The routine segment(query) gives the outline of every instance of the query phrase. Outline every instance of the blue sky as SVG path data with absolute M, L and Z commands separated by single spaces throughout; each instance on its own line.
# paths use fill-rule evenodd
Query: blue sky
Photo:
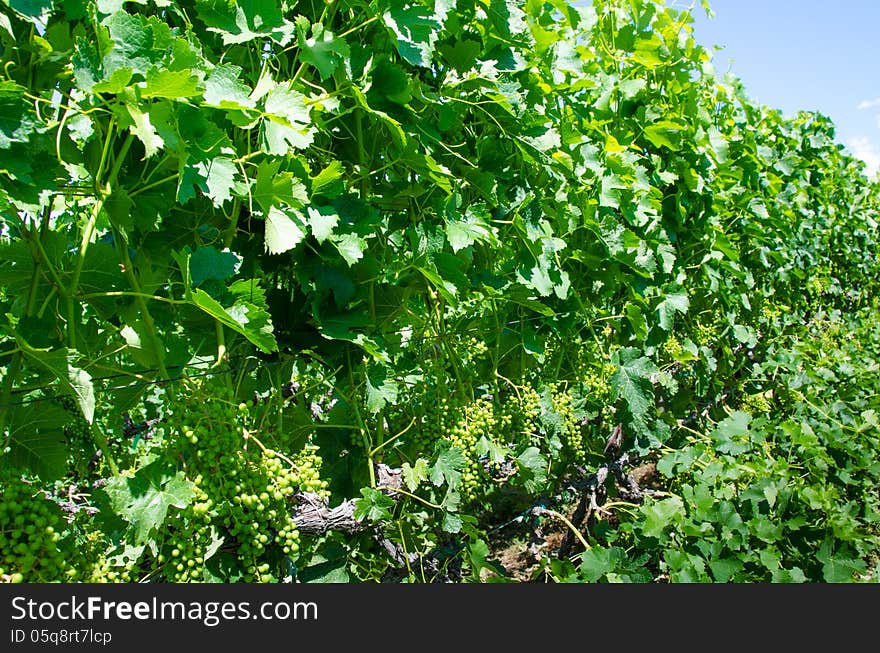
M 868 164 L 869 174 L 876 174 L 880 166 L 880 0 L 709 0 L 716 17 L 709 19 L 695 0 L 667 0 L 668 5 L 683 9 L 695 3 L 695 40 L 704 46 L 723 45 L 725 49 L 715 52 L 713 62 L 719 75 L 729 71 L 743 80 L 746 91 L 753 100 L 781 110 L 788 115 L 802 109 L 818 111 L 832 119 L 837 126 L 836 139 Z

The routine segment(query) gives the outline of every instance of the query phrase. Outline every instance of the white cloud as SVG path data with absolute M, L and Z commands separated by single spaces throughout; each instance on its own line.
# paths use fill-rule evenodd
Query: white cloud
M 857 107 L 858 110 L 865 110 L 877 107 L 880 107 L 880 96 L 872 100 L 865 100 L 859 103 Z
M 874 177 L 880 170 L 880 152 L 872 141 L 866 137 L 858 137 L 850 139 L 846 143 L 847 147 L 850 149 L 854 156 L 862 160 L 866 163 L 866 172 L 869 177 Z

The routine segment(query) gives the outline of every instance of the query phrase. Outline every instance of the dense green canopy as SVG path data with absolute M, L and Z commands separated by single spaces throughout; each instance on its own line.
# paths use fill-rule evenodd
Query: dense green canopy
M 475 579 L 487 529 L 527 508 L 538 494 L 558 492 L 577 465 L 594 468 L 614 452 L 658 462 L 673 494 L 647 499 L 620 533 L 648 557 L 590 553 L 582 562 L 587 580 L 633 564 L 687 578 L 848 578 L 876 538 L 877 499 L 861 512 L 851 504 L 878 477 L 877 434 L 855 417 L 874 405 L 860 393 L 844 396 L 847 446 L 789 413 L 805 396 L 781 399 L 781 388 L 808 387 L 793 334 L 834 331 L 822 320 L 863 314 L 867 332 L 876 316 L 880 187 L 837 142 L 829 119 L 809 112 L 790 117 L 751 101 L 737 79 L 716 75 L 708 51 L 694 42 L 690 15 L 653 0 L 597 0 L 572 6 L 564 0 L 152 1 L 4 1 L 0 6 L 0 366 L 0 432 L 9 448 L 0 463 L 21 472 L 88 485 L 95 475 L 110 477 L 110 489 L 89 499 L 102 515 L 77 528 L 100 531 L 95 550 L 134 578 L 167 571 L 161 542 L 188 537 L 199 490 L 180 425 L 211 402 L 248 403 L 250 413 L 205 413 L 209 432 L 249 433 L 285 456 L 299 453 L 304 470 L 320 467 L 331 502 L 361 496 L 358 518 L 404 524 L 388 531 L 411 549 L 430 551 L 451 535 L 467 551 Z M 780 465 L 824 455 L 854 480 L 799 492 Z M 213 579 L 276 579 L 286 575 L 270 534 L 264 559 L 205 571 Z M 378 461 L 403 471 L 408 498 L 394 502 L 376 480 Z M 240 535 L 215 515 L 212 548 L 242 558 Z M 364 578 L 395 565 L 367 538 L 349 550 L 369 552 Z M 843 575 L 809 569 L 807 550 L 822 543 Z M 730 507 L 682 527 L 684 515 L 720 501 Z M 152 425 L 150 441 L 122 429 L 131 414 Z M 681 476 L 724 459 L 725 471 L 697 482 Z M 116 474 L 139 477 L 145 496 L 125 495 Z M 674 558 L 687 538 L 719 543 L 732 538 L 743 542 L 692 547 Z M 736 536 L 711 538 L 703 524 L 721 524 Z M 793 521 L 775 536 L 769 532 L 792 504 Z M 333 534 L 311 542 L 326 561 Z M 851 367 L 823 379 L 839 391 Z M 750 421 L 772 410 L 783 416 L 767 425 Z M 753 454 L 750 470 L 723 476 Z M 199 392 L 193 409 L 179 400 Z

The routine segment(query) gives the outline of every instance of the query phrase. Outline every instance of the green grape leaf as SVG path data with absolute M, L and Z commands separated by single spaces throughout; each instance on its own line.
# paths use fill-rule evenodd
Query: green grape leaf
M 306 224 L 298 211 L 283 211 L 272 207 L 266 216 L 264 242 L 265 251 L 269 254 L 279 254 L 291 250 L 306 238 L 305 228 Z
M 322 243 L 331 236 L 339 221 L 339 216 L 334 208 L 329 206 L 319 207 L 310 206 L 307 210 L 308 222 L 312 234 L 319 243 Z
M 263 128 L 263 148 L 266 153 L 274 155 L 286 155 L 290 149 L 303 149 L 311 145 L 316 129 L 311 121 L 310 110 L 306 103 L 306 97 L 297 91 L 292 90 L 290 82 L 284 82 L 274 87 L 267 93 L 265 98 Z
M 165 141 L 152 123 L 152 119 L 149 113 L 143 112 L 139 106 L 135 104 L 126 104 L 126 109 L 132 121 L 130 128 L 131 133 L 135 135 L 138 139 L 143 144 L 145 152 L 145 158 L 149 158 L 161 150 L 165 145 Z
M 27 89 L 11 81 L 3 80 L 0 84 L 0 149 L 9 149 L 13 143 L 24 143 L 28 141 L 30 135 L 35 131 L 37 124 L 36 117 L 33 113 L 32 105 L 25 100 L 24 95 Z
M 401 466 L 402 476 L 405 484 L 410 492 L 414 491 L 422 482 L 428 479 L 428 471 L 429 473 L 428 461 L 421 457 L 416 460 L 414 465 L 410 465 L 410 463 L 405 461 Z
M 686 129 L 686 125 L 669 120 L 661 120 L 644 128 L 644 135 L 656 148 L 665 147 L 673 151 L 678 151 L 682 149 L 682 137 L 683 133 Z
M 781 555 L 775 547 L 767 547 L 759 552 L 758 558 L 761 564 L 769 571 L 774 572 L 780 568 L 782 558 Z
M 94 388 L 91 375 L 87 372 L 72 365 L 68 365 L 68 384 L 86 421 L 90 424 L 94 421 L 95 403 L 95 399 Z
M 176 99 L 193 97 L 201 94 L 201 85 L 200 78 L 190 70 L 180 70 L 174 71 L 153 66 L 149 70 L 146 75 L 146 79 L 141 92 L 141 98 L 147 99 L 152 98 L 161 98 Z
M 710 435 L 715 442 L 716 451 L 732 455 L 739 455 L 748 451 L 752 448 L 750 437 L 751 433 L 750 428 L 751 417 L 747 412 L 737 411 L 720 422 Z
M 313 66 L 319 71 L 320 78 L 324 80 L 331 76 L 341 63 L 347 59 L 350 55 L 349 47 L 344 40 L 336 37 L 320 23 L 311 24 L 311 36 L 306 36 L 309 27 L 308 20 L 303 16 L 299 16 L 296 22 L 298 33 L 298 42 L 300 49 L 300 60 Z
M 461 219 L 447 219 L 445 226 L 446 234 L 453 251 L 457 252 L 477 242 L 491 241 L 493 238 L 493 234 L 489 225 L 483 220 L 481 216 L 471 214 L 463 216 Z
M 582 552 L 581 557 L 581 562 L 579 569 L 585 580 L 592 583 L 598 581 L 607 575 L 618 569 L 626 558 L 626 554 L 624 550 L 618 547 L 597 548 L 599 547 Z
M 403 7 L 398 5 L 383 14 L 383 21 L 396 37 L 397 49 L 401 57 L 413 66 L 430 67 L 435 43 L 443 26 L 442 18 L 426 7 L 417 5 Z
M 116 188 L 104 201 L 103 207 L 110 219 L 111 224 L 120 229 L 125 233 L 130 233 L 134 225 L 131 214 L 134 203 L 124 188 Z
M 733 326 L 734 337 L 740 342 L 751 348 L 754 348 L 758 342 L 757 334 L 753 328 L 737 324 Z
M 475 448 L 475 452 L 478 456 L 487 455 L 490 462 L 497 464 L 503 463 L 507 457 L 507 451 L 505 447 L 500 445 L 483 435 L 481 435 L 476 444 Z
M 371 72 L 371 91 L 376 93 L 390 101 L 403 105 L 407 104 L 411 99 L 410 80 L 406 73 L 400 66 L 383 60 L 377 64 Z
M 120 334 L 126 344 L 127 350 L 135 362 L 147 369 L 154 368 L 161 362 L 165 361 L 166 353 L 161 343 L 152 338 L 143 323 L 142 319 L 133 320 L 121 329 Z
M 670 331 L 673 329 L 675 313 L 687 314 L 689 306 L 689 299 L 686 291 L 680 291 L 678 292 L 666 294 L 663 300 L 657 307 L 658 321 L 661 328 L 665 331 Z
M 735 558 L 724 558 L 709 561 L 708 566 L 711 571 L 716 583 L 728 583 L 735 575 L 741 571 L 744 565 L 742 561 Z
M 205 81 L 204 104 L 211 106 L 230 109 L 252 109 L 257 105 L 251 97 L 251 89 L 239 79 L 242 72 L 240 67 L 230 64 L 223 64 L 215 66 Z
M 170 507 L 185 509 L 190 503 L 194 495 L 194 484 L 185 478 L 184 472 L 176 470 L 173 465 L 162 460 L 157 460 L 139 469 L 131 476 L 121 475 L 111 478 L 104 490 L 114 511 L 130 524 L 132 529 L 133 544 L 142 544 L 149 541 L 164 521 Z
M 439 48 L 445 60 L 451 64 L 460 73 L 464 73 L 472 69 L 477 62 L 477 60 L 483 49 L 479 41 L 465 37 L 464 39 L 458 40 L 453 44 L 445 44 Z
M 107 561 L 111 566 L 122 567 L 130 567 L 136 563 L 141 557 L 147 548 L 148 544 L 133 545 L 126 542 L 121 542 L 119 546 L 106 556 Z
M 279 172 L 281 160 L 262 161 L 258 166 L 256 178 L 251 195 L 253 199 L 262 209 L 264 213 L 268 213 L 273 206 L 297 209 L 302 208 L 308 201 L 308 196 L 304 184 L 293 176 L 291 172 Z
M 828 583 L 850 583 L 854 582 L 856 574 L 863 574 L 866 568 L 864 561 L 847 557 L 833 552 L 834 546 L 830 539 L 826 539 L 816 553 L 816 559 L 823 564 L 822 571 L 824 581 Z
M 358 261 L 363 258 L 367 245 L 364 239 L 354 234 L 349 233 L 331 236 L 331 241 L 339 253 L 349 266 L 353 265 Z
M 383 409 L 387 404 L 395 405 L 398 394 L 398 385 L 393 378 L 393 372 L 385 366 L 379 365 L 372 365 L 368 367 L 366 382 L 366 405 L 368 410 L 372 413 L 376 413 Z
M 798 567 L 794 567 L 790 569 L 776 569 L 772 571 L 771 578 L 771 583 L 805 583 L 809 581 L 803 571 Z
M 449 485 L 442 501 L 441 502 L 441 507 L 447 511 L 456 512 L 460 509 L 461 501 L 461 494 L 453 485 Z
M 448 483 L 451 488 L 456 487 L 467 462 L 462 451 L 456 447 L 452 447 L 441 452 L 432 466 L 430 470 L 430 480 L 434 485 L 439 487 L 444 481 Z
M 232 192 L 235 182 L 235 177 L 238 171 L 235 164 L 231 159 L 224 157 L 217 157 L 208 162 L 200 162 L 196 167 L 205 179 L 206 193 L 216 207 L 220 206 L 232 198 Z
M 35 349 L 19 338 L 24 353 L 31 361 L 49 371 L 74 398 L 87 422 L 91 424 L 94 418 L 95 404 L 94 388 L 91 377 L 86 371 L 77 367 L 72 363 L 80 357 L 76 351 L 63 348 L 50 351 Z
M 271 37 L 281 44 L 286 44 L 291 37 L 292 27 L 283 17 L 280 4 L 272 0 L 238 0 L 232 3 L 225 0 L 197 0 L 196 4 L 198 15 L 210 31 L 220 34 L 224 45 L 240 44 L 259 38 Z
M 113 246 L 107 243 L 96 242 L 90 245 L 85 255 L 80 278 L 80 289 L 85 293 L 96 293 L 122 290 L 128 285 L 124 274 L 120 269 L 116 252 Z M 108 306 L 113 306 L 114 299 L 107 297 Z M 101 299 L 93 299 L 97 305 Z M 105 200 L 105 209 L 108 204 Z
M 652 501 L 641 506 L 640 511 L 644 518 L 644 522 L 641 526 L 642 533 L 646 536 L 661 539 L 666 528 L 680 520 L 684 514 L 684 505 L 680 497 L 672 497 L 658 501 Z
M 394 505 L 394 501 L 389 496 L 378 490 L 371 488 L 363 488 L 360 490 L 361 498 L 357 499 L 355 509 L 353 515 L 356 520 L 365 520 L 372 523 L 392 519 L 391 510 Z
M 345 171 L 340 161 L 333 160 L 316 175 L 310 179 L 312 193 L 316 194 L 324 192 L 331 187 L 339 180 L 343 177 Z
M 187 154 L 178 182 L 178 201 L 182 204 L 195 197 L 197 189 L 210 197 L 215 207 L 219 207 L 229 199 L 236 184 L 235 177 L 238 173 L 235 163 L 227 156 L 220 155 L 222 151 L 229 151 L 230 141 L 223 131 L 214 123 L 204 118 L 204 114 L 192 113 L 184 110 L 184 118 L 177 123 L 180 130 L 179 139 L 188 143 Z
M 171 30 L 168 24 L 153 16 L 148 17 L 130 14 L 124 11 L 118 11 L 103 22 L 108 31 L 112 46 L 103 58 L 104 77 L 101 81 L 108 80 L 115 71 L 129 71 L 145 78 L 147 73 L 153 65 L 162 67 L 171 50 L 173 40 Z
M 461 531 L 463 523 L 461 517 L 455 513 L 447 510 L 443 512 L 443 517 L 441 523 L 441 527 L 445 533 L 458 533 Z
M 211 246 L 203 246 L 197 248 L 191 255 L 189 259 L 189 268 L 192 286 L 197 287 L 209 280 L 224 281 L 235 274 L 238 270 L 242 261 L 241 257 L 229 250 L 219 251 Z
M 0 26 L 10 37 L 14 41 L 16 37 L 13 30 L 12 24 L 9 17 L 4 14 L 0 14 Z
M 657 367 L 636 348 L 625 348 L 614 352 L 611 362 L 616 366 L 616 370 L 610 378 L 615 400 L 623 399 L 630 413 L 636 422 L 643 423 L 654 403 L 653 385 L 651 377 L 659 371 Z
M 633 330 L 634 334 L 639 341 L 643 341 L 647 337 L 648 331 L 648 326 L 642 310 L 638 305 L 628 301 L 624 309 L 624 313 Z
M 332 558 L 328 558 L 317 552 L 308 563 L 308 565 L 299 570 L 297 574 L 297 581 L 304 583 L 346 583 L 350 580 L 347 568 L 347 560 L 344 555 Z
M 754 198 L 749 203 L 749 208 L 754 214 L 754 215 L 762 220 L 769 220 L 770 216 L 766 205 L 761 198 Z
M 519 471 L 518 476 L 521 480 L 525 489 L 531 493 L 538 492 L 547 480 L 547 462 L 537 447 L 529 447 L 516 458 Z
M 8 442 L 10 461 L 18 467 L 32 471 L 45 481 L 52 481 L 61 477 L 66 471 L 66 462 L 68 450 L 63 428 L 71 422 L 71 414 L 56 404 L 43 401 L 39 401 L 3 409 L 10 410 Z
M 241 334 L 262 351 L 269 353 L 277 350 L 277 344 L 273 331 L 273 326 L 262 291 L 255 280 L 245 280 L 234 283 L 229 289 L 236 297 L 233 304 L 225 308 L 216 300 L 202 289 L 192 289 L 188 300 L 194 305 L 226 326 Z M 248 297 L 253 298 L 249 302 Z

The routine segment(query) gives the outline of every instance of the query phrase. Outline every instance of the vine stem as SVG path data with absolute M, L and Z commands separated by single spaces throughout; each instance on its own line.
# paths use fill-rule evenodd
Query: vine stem
M 601 512 L 610 513 L 609 509 L 618 507 L 624 509 L 627 513 L 633 514 L 632 511 L 626 508 L 639 508 L 640 506 L 636 504 L 630 502 L 622 501 L 617 501 L 615 502 L 610 502 L 602 505 L 597 509 Z
M 563 522 L 572 532 L 584 547 L 587 551 L 593 549 L 580 532 L 569 519 L 560 513 L 551 509 L 540 507 L 536 507 L 532 511 L 538 515 L 544 515 L 553 517 Z
M 410 422 L 408 426 L 401 431 L 396 434 L 392 437 L 382 442 L 370 451 L 370 456 L 373 456 L 386 446 L 409 431 L 411 427 L 415 424 L 417 418 L 413 417 Z
M 297 469 L 297 465 L 290 458 L 278 451 L 268 448 L 255 436 L 249 431 L 245 429 L 244 432 L 244 437 L 245 441 L 252 441 L 265 453 L 271 453 L 288 464 L 293 469 Z
M 127 239 L 120 233 L 118 229 L 114 229 L 114 235 L 118 236 L 119 244 L 124 267 L 124 272 L 135 293 L 135 300 L 141 313 L 142 321 L 156 353 L 156 361 L 157 367 L 163 379 L 170 378 L 164 363 L 164 347 L 159 339 L 154 320 L 148 308 L 140 285 L 129 254 Z
M 441 304 L 441 300 L 432 293 L 429 293 L 429 300 L 432 305 L 431 317 L 434 323 L 436 333 L 441 346 L 445 351 L 452 366 L 455 379 L 461 399 L 465 401 L 471 399 L 464 384 L 459 366 L 456 357 L 455 352 L 447 340 L 443 324 Z
M 0 392 L 0 401 L 5 405 L 10 403 L 15 380 L 20 372 L 23 356 L 23 352 L 19 346 L 17 350 L 14 354 L 10 362 L 9 368 L 3 382 L 2 394 Z M 39 280 L 39 262 L 35 262 L 35 268 L 30 287 L 25 311 L 26 315 L 31 315 L 35 304 L 36 296 L 36 292 Z M 0 412 L 0 435 L 5 431 L 10 410 L 5 409 Z M 8 442 L 8 438 L 4 443 L 4 448 Z
M 365 453 L 367 454 L 367 463 L 371 488 L 376 488 L 376 477 L 372 455 L 373 445 L 371 436 L 362 418 L 358 405 L 355 392 L 356 386 L 355 386 L 350 354 L 346 354 L 349 379 L 352 391 L 352 395 L 348 403 L 351 405 L 358 428 L 362 438 Z
M 437 509 L 439 510 L 443 508 L 441 505 L 434 504 L 416 495 L 402 489 L 388 486 L 380 486 L 375 487 L 376 490 L 383 490 L 400 494 L 416 500 L 424 505 L 433 509 Z
M 129 192 L 129 197 L 131 198 L 137 195 L 162 185 L 179 178 L 179 173 L 175 173 L 163 178 L 146 184 Z
M 71 281 L 70 287 L 66 294 L 67 313 L 68 321 L 67 327 L 68 345 L 72 348 L 76 349 L 76 293 L 83 268 L 85 255 L 92 238 L 100 211 L 103 205 L 103 200 L 96 200 L 83 233 L 80 245 L 76 264 Z
M 51 262 L 42 244 L 39 234 L 34 233 L 33 243 L 42 262 L 52 282 L 63 297 L 66 297 L 66 290 L 63 285 L 57 272 L 51 264 Z M 37 270 L 35 270 L 35 276 L 37 276 Z
M 678 424 L 676 428 L 686 431 L 690 433 L 702 441 L 706 441 L 710 440 L 709 436 L 703 433 L 701 433 L 683 424 Z
M 93 299 L 115 297 L 138 297 L 166 303 L 174 305 L 184 305 L 190 303 L 184 300 L 179 300 L 155 295 L 148 293 L 129 291 L 105 291 L 107 292 L 91 293 L 81 295 L 81 299 Z
M 94 233 L 98 218 L 112 187 L 115 183 L 123 161 L 134 139 L 134 135 L 129 133 L 120 149 L 106 182 L 102 184 L 101 179 L 108 160 L 116 124 L 114 117 L 109 124 L 100 160 L 94 178 L 97 197 L 86 225 L 84 229 L 73 274 L 67 296 L 68 330 L 68 343 L 71 348 L 76 348 L 76 295 L 80 278 L 84 265 L 85 255 Z
M 238 222 L 241 211 L 241 203 L 238 198 L 234 198 L 231 212 L 229 225 L 227 227 L 224 232 L 223 239 L 225 249 L 226 248 L 230 248 L 235 237 L 238 231 Z M 248 185 L 248 192 L 250 196 L 250 188 Z
M 215 320 L 215 328 L 217 343 L 217 351 L 215 363 L 210 367 L 215 368 L 223 364 L 227 357 L 227 352 L 225 340 L 225 335 L 222 324 L 219 320 Z
M 366 20 L 342 33 L 336 36 L 341 39 L 361 29 L 375 21 L 381 17 L 377 14 Z

